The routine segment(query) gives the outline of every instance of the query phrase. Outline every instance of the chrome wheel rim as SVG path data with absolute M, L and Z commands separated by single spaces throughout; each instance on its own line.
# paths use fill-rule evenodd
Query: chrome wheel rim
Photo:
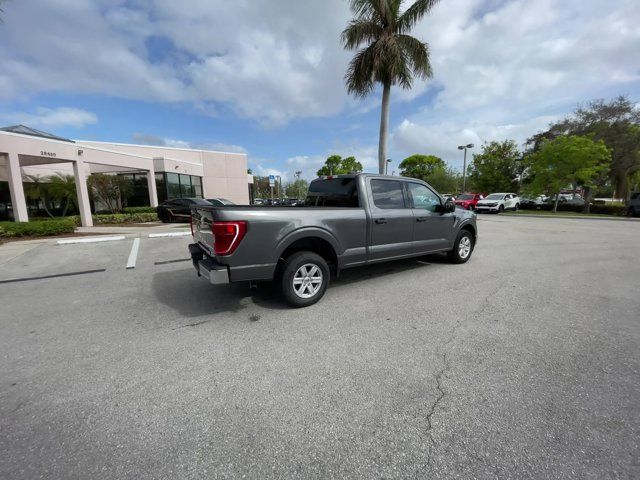
M 308 263 L 300 266 L 294 275 L 292 282 L 293 282 L 293 290 L 298 297 L 306 299 L 315 296 L 322 286 L 323 278 L 322 270 L 315 264 Z
M 459 244 L 459 254 L 460 258 L 464 259 L 468 257 L 471 251 L 471 241 L 469 237 L 467 236 L 463 236 L 460 241 Z

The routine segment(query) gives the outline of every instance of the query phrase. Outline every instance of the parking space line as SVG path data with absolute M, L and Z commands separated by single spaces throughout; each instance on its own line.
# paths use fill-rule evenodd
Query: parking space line
M 127 262 L 126 269 L 131 269 L 135 268 L 139 247 L 140 241 L 140 237 L 135 237 L 133 243 L 132 248 Z
M 36 280 L 55 278 L 61 277 L 72 276 L 94 273 L 105 272 L 107 268 L 101 268 L 103 269 L 98 269 L 66 273 L 49 275 L 34 277 L 19 278 L 6 280 L 0 280 L 0 284 L 22 282 Z
M 174 263 L 190 261 L 192 259 L 190 258 L 185 258 L 183 259 L 175 259 L 171 260 L 161 261 L 154 262 L 154 265 L 162 265 Z
M 156 233 L 148 234 L 149 238 L 174 237 L 177 237 L 182 236 L 191 235 L 191 231 L 182 231 L 180 232 Z
M 58 240 L 56 243 L 60 245 L 65 244 L 87 243 L 102 242 L 125 240 L 125 236 L 108 236 L 104 237 L 96 237 L 82 238 L 78 238 L 63 240 Z

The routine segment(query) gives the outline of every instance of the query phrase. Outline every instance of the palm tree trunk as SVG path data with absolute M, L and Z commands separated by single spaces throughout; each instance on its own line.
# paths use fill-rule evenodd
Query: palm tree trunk
M 391 86 L 390 82 L 385 82 L 383 88 L 381 115 L 379 142 L 379 150 L 378 154 L 379 158 L 379 174 L 385 174 L 385 166 L 387 159 L 387 148 L 388 126 L 389 115 L 390 93 Z

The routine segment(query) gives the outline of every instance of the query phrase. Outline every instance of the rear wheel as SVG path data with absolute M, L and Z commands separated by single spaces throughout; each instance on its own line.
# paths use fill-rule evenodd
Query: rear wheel
M 518 203 L 516 203 L 514 209 L 514 211 L 518 211 L 520 207 L 520 204 Z
M 288 303 L 295 307 L 305 307 L 313 304 L 320 300 L 324 295 L 330 279 L 330 272 L 328 264 L 322 257 L 315 253 L 307 251 L 302 251 L 294 254 L 287 258 L 284 263 L 280 280 L 283 293 Z
M 460 231 L 454 244 L 454 248 L 450 251 L 447 254 L 448 259 L 451 263 L 460 264 L 467 262 L 473 252 L 474 240 L 470 231 L 465 229 Z
M 628 210 L 627 215 L 630 217 L 634 217 L 636 215 L 636 211 L 634 206 L 630 206 Z

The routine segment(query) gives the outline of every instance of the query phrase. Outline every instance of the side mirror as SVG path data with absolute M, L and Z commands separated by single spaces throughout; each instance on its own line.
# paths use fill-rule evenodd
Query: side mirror
M 450 200 L 445 203 L 444 208 L 445 213 L 451 213 L 455 212 L 456 207 L 455 203 Z

